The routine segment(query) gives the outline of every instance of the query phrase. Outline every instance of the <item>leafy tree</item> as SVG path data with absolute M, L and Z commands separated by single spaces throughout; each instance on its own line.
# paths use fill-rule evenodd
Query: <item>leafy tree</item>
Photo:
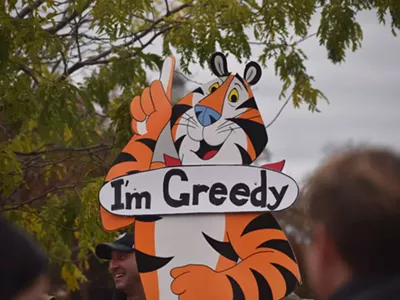
M 190 65 L 196 63 L 204 67 L 211 53 L 218 49 L 233 56 L 240 62 L 250 59 L 254 43 L 264 48 L 259 60 L 265 67 L 273 61 L 276 74 L 282 81 L 282 98 L 290 90 L 293 105 L 307 104 L 311 111 L 316 111 L 318 100 L 326 97 L 313 84 L 313 77 L 307 72 L 304 63 L 307 58 L 298 46 L 301 41 L 314 35 L 327 50 L 327 58 L 333 63 L 343 63 L 347 51 L 355 51 L 361 46 L 362 30 L 356 19 L 357 12 L 374 9 L 381 24 L 390 17 L 393 35 L 400 27 L 400 2 L 396 0 L 291 0 L 245 1 L 229 0 L 209 1 L 205 0 L 157 1 L 150 0 L 120 1 L 98 0 L 8 0 L 0 3 L 0 211 L 36 236 L 49 253 L 53 262 L 59 266 L 62 277 L 72 290 L 78 289 L 81 282 L 85 281 L 85 270 L 89 267 L 88 258 L 96 242 L 108 239 L 115 234 L 102 232 L 98 217 L 98 192 L 110 163 L 131 135 L 128 107 L 131 99 L 147 85 L 146 71 L 158 69 L 164 56 L 177 52 L 183 74 L 190 76 Z M 321 10 L 321 20 L 317 32 L 310 32 L 310 19 Z M 156 39 L 163 45 L 159 52 L 147 50 Z

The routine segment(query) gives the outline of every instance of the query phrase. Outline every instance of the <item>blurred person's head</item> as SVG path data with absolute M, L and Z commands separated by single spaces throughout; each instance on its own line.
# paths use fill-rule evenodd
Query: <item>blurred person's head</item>
M 344 152 L 333 156 L 315 171 L 302 191 L 302 199 L 308 207 L 308 216 L 311 221 L 311 244 L 306 253 L 307 271 L 310 285 L 319 298 L 326 298 L 335 290 L 350 280 L 355 277 L 374 277 L 391 276 L 400 273 L 400 158 L 397 154 L 386 150 L 368 149 L 361 149 Z
M 128 232 L 119 236 L 116 240 L 111 243 L 107 243 L 99 244 L 96 248 L 96 254 L 98 258 L 109 260 L 109 270 L 114 280 L 116 289 L 123 291 L 126 295 L 131 296 L 143 295 L 143 291 L 138 270 L 134 246 L 134 236 L 132 232 Z
M 40 249 L 35 241 L 27 234 L 20 229 L 6 221 L 0 215 L 0 299 L 21 300 L 40 300 L 47 290 L 49 281 L 48 283 L 47 271 L 48 263 L 46 255 Z

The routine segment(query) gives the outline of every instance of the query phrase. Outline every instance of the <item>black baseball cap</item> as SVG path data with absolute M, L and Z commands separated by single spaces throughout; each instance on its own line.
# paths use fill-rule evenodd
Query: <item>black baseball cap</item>
M 130 253 L 134 251 L 134 234 L 131 232 L 127 232 L 122 234 L 116 239 L 116 240 L 110 243 L 103 243 L 96 246 L 95 252 L 97 257 L 101 259 L 111 259 L 111 253 L 114 251 L 119 252 Z

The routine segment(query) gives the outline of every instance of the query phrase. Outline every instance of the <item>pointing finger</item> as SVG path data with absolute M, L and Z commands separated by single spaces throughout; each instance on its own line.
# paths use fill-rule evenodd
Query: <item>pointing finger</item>
M 172 88 L 173 77 L 175 68 L 175 58 L 172 56 L 168 56 L 165 60 L 162 67 L 160 76 L 160 80 L 162 84 L 166 94 L 169 100 L 171 100 Z

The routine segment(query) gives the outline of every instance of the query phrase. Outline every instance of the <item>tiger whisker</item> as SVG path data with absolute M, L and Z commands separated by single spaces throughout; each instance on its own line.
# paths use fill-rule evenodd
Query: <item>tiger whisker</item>
M 183 115 L 188 117 L 186 118 L 181 117 L 186 120 L 187 120 L 192 123 L 197 127 L 199 126 L 197 125 L 199 125 L 194 117 L 195 116 L 191 116 L 187 113 L 183 113 L 185 114 Z
M 217 131 L 221 129 L 226 128 L 228 126 L 230 126 L 234 123 L 232 122 L 228 124 L 227 125 L 225 121 L 224 125 L 225 124 L 224 126 L 219 126 L 217 129 Z M 228 120 L 227 122 L 229 122 Z
M 231 120 L 227 120 L 221 124 L 217 127 L 217 130 L 221 128 L 227 123 Z
M 194 128 L 197 128 L 189 124 L 177 123 L 172 126 L 183 126 L 192 128 L 196 129 Z
M 234 127 L 236 128 L 231 128 L 225 129 L 221 131 L 217 131 L 217 135 L 218 134 L 229 131 L 235 131 L 236 129 L 240 129 L 240 127 Z
M 188 118 L 181 117 L 181 119 L 189 122 L 195 126 L 198 127 L 198 124 L 194 121 L 192 117 Z
M 194 119 L 194 116 L 190 115 L 186 112 L 182 115 L 184 115 L 191 119 Z

